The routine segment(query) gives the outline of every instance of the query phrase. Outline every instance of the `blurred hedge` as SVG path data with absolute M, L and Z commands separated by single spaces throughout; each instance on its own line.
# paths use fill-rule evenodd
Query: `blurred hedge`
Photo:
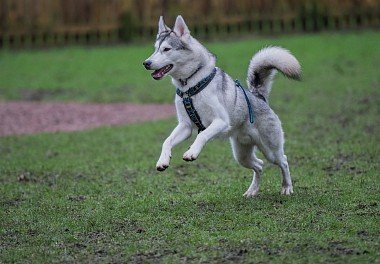
M 4 47 L 11 46 L 56 45 L 70 43 L 102 43 L 117 42 L 121 40 L 130 41 L 136 39 L 150 38 L 155 35 L 158 16 L 164 15 L 168 24 L 173 24 L 175 17 L 179 14 L 183 15 L 194 34 L 209 37 L 227 33 L 240 33 L 245 31 L 263 33 L 302 31 L 335 30 L 370 27 L 378 28 L 380 24 L 380 1 L 374 0 L 226 0 L 79 0 L 0 0 L 0 45 Z

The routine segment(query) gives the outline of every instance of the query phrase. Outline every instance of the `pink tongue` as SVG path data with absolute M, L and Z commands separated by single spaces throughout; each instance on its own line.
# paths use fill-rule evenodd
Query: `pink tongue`
M 156 70 L 152 73 L 152 77 L 155 78 L 162 78 L 164 75 L 164 69 L 158 69 L 160 70 Z

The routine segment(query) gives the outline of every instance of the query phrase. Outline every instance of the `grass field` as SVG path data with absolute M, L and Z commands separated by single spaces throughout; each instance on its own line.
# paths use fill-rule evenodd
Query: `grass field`
M 153 44 L 142 46 L 121 46 L 109 48 L 90 48 L 86 49 L 73 47 L 59 50 L 26 51 L 14 52 L 0 51 L 0 100 L 10 99 L 15 100 L 54 100 L 110 102 L 128 101 L 133 102 L 171 102 L 175 94 L 169 78 L 161 81 L 153 81 L 149 73 L 143 68 L 142 63 L 153 51 Z M 293 51 L 302 64 L 303 68 L 305 85 L 296 86 L 311 89 L 310 85 L 320 85 L 337 76 L 344 76 L 349 75 L 358 68 L 369 66 L 374 74 L 373 67 L 377 67 L 380 56 L 378 44 L 380 38 L 378 33 L 374 32 L 359 33 L 338 35 L 327 34 L 296 36 L 286 36 L 279 38 L 267 38 L 247 39 L 236 42 L 231 41 L 212 43 L 205 45 L 218 56 L 218 66 L 224 69 L 234 78 L 245 80 L 248 64 L 252 55 L 261 48 L 268 45 L 281 45 Z M 337 78 L 337 85 L 346 85 L 348 80 L 352 86 L 359 84 L 364 80 L 367 87 L 373 80 L 366 78 L 369 73 L 365 73 L 364 78 Z M 284 90 L 290 91 L 294 84 L 290 82 L 283 82 L 278 87 L 285 85 Z M 318 81 L 313 82 L 316 77 Z
M 294 183 L 295 194 L 290 197 L 280 196 L 281 178 L 278 168 L 266 164 L 260 194 L 254 200 L 241 197 L 251 182 L 251 173 L 234 162 L 227 142 L 216 140 L 207 145 L 197 161 L 188 164 L 180 159 L 189 145 L 189 140 L 174 150 L 171 167 L 163 173 L 155 172 L 155 165 L 163 141 L 175 124 L 175 119 L 114 128 L 103 128 L 82 132 L 0 137 L 0 263 L 20 262 L 164 262 L 248 262 L 301 263 L 309 262 L 368 263 L 378 262 L 380 258 L 380 183 L 379 179 L 380 101 L 380 34 L 373 32 L 351 34 L 291 36 L 278 38 L 244 40 L 206 45 L 220 57 L 218 65 L 237 78 L 244 79 L 249 56 L 260 47 L 269 44 L 279 44 L 293 51 L 303 65 L 303 82 L 295 82 L 277 76 L 271 96 L 271 104 L 282 120 L 287 139 L 286 150 Z M 27 52 L 2 52 L 0 56 L 0 86 L 2 99 L 19 99 L 35 93 L 43 100 L 167 102 L 172 100 L 174 92 L 168 81 L 154 82 L 140 65 L 152 47 L 82 48 Z

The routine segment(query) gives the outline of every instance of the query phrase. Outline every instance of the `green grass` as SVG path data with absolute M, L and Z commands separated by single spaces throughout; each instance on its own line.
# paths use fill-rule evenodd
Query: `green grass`
M 220 66 L 236 77 L 243 78 L 248 59 L 238 60 L 265 43 L 282 44 L 293 51 L 303 64 L 304 78 L 302 82 L 294 82 L 281 77 L 276 78 L 271 96 L 271 104 L 282 120 L 287 139 L 286 150 L 294 183 L 295 194 L 290 197 L 280 196 L 281 179 L 280 172 L 276 167 L 266 165 L 259 196 L 252 200 L 241 197 L 251 182 L 251 173 L 234 162 L 227 142 L 216 140 L 207 145 L 197 161 L 188 164 L 180 159 L 189 145 L 189 140 L 174 150 L 171 167 L 163 173 L 156 172 L 154 167 L 163 141 L 175 124 L 175 119 L 115 128 L 102 128 L 83 132 L 4 137 L 0 141 L 0 262 L 140 262 L 252 262 L 303 263 L 308 262 L 371 263 L 379 260 L 380 212 L 379 154 L 380 78 L 378 70 L 380 66 L 380 34 L 367 32 L 360 34 L 300 36 L 209 44 L 210 49 L 220 56 Z M 21 56 L 19 68 L 14 62 L 12 73 L 17 68 L 33 76 L 24 64 L 26 56 L 38 58 L 91 53 L 94 57 L 114 53 L 114 61 L 121 58 L 117 53 L 133 52 L 123 48 L 87 50 L 73 49 L 31 53 L 1 54 L 7 61 L 9 56 Z M 156 83 L 141 70 L 142 81 L 140 88 L 147 85 L 141 94 L 150 94 L 153 88 L 163 92 L 157 95 L 157 101 L 170 101 L 172 97 L 166 90 L 173 87 L 147 86 Z M 96 93 L 83 82 L 83 97 L 72 97 L 81 100 L 93 100 Z M 93 72 L 79 78 L 87 78 L 100 88 L 102 80 Z M 143 54 L 150 48 L 129 47 Z M 48 87 L 48 81 L 40 79 L 43 87 Z M 138 92 L 131 90 L 135 97 Z
M 0 51 L 0 100 L 55 100 L 113 102 L 127 101 L 134 102 L 171 102 L 174 95 L 174 90 L 168 78 L 161 81 L 153 81 L 149 72 L 143 68 L 142 63 L 153 51 L 153 45 L 123 46 L 104 48 L 83 48 L 75 47 L 57 50 L 23 51 L 16 52 L 6 51 Z M 252 55 L 263 46 L 270 45 L 281 45 L 293 51 L 303 65 L 305 80 L 312 78 L 319 78 L 323 75 L 348 74 L 357 67 L 366 66 L 379 67 L 380 54 L 378 46 L 380 35 L 375 32 L 358 33 L 352 34 L 326 34 L 299 36 L 286 36 L 278 38 L 267 38 L 247 39 L 236 42 L 230 41 L 222 43 L 210 43 L 206 46 L 214 53 L 218 55 L 218 66 L 230 73 L 232 77 L 245 80 L 248 63 Z M 355 61 L 359 56 L 372 57 L 374 65 L 366 65 L 366 61 Z M 350 67 L 351 62 L 356 63 Z

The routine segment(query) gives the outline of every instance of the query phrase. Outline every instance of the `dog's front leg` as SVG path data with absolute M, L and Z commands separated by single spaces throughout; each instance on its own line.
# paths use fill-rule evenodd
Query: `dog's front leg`
M 162 146 L 162 151 L 159 159 L 156 165 L 157 170 L 160 171 L 164 171 L 167 167 L 168 169 L 170 161 L 171 155 L 171 149 L 178 144 L 185 140 L 191 136 L 192 130 L 190 125 L 182 122 L 180 122 L 170 135 L 164 142 Z
M 186 161 L 192 161 L 196 159 L 200 153 L 205 144 L 210 140 L 228 128 L 228 124 L 224 121 L 221 119 L 215 119 L 203 132 L 199 133 L 195 140 L 189 149 L 189 150 L 184 153 L 183 158 Z

